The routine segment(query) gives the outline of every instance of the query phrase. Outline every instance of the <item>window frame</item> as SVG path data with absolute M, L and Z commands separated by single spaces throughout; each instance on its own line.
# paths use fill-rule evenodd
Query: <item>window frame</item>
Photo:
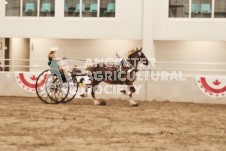
M 214 17 L 215 11 L 215 0 L 212 0 L 211 16 L 210 18 L 192 18 L 191 16 L 191 12 L 192 0 L 189 0 L 189 16 L 188 18 L 176 17 L 172 18 L 174 17 L 169 17 L 169 11 L 170 7 L 169 9 L 170 0 L 168 0 L 167 7 L 168 8 L 167 11 L 167 17 L 170 22 L 212 22 L 219 21 L 226 22 L 226 18 L 216 18 Z
M 38 4 L 38 10 L 37 8 L 38 13 L 37 17 L 41 19 L 45 19 L 48 18 L 46 19 L 56 18 L 56 1 L 58 0 L 54 0 L 54 16 L 40 16 L 41 4 L 40 6 L 41 0 L 37 0 Z M 22 1 L 23 1 L 24 0 L 22 0 Z
M 4 10 L 4 18 L 7 19 L 16 20 L 20 19 L 25 20 L 56 20 L 57 17 L 60 17 L 56 15 L 59 13 L 56 13 L 57 0 L 55 0 L 54 10 L 55 12 L 54 16 L 44 16 L 46 17 L 40 16 L 40 4 L 41 0 L 37 0 L 37 16 L 23 16 L 23 6 L 24 0 L 20 0 L 20 15 L 18 16 L 6 16 L 6 5 L 5 3 Z M 116 21 L 117 15 L 117 0 L 115 0 L 115 16 L 113 17 L 100 17 L 100 1 L 102 0 L 97 0 L 97 17 L 90 17 L 82 16 L 82 5 L 80 5 L 80 14 L 79 17 L 71 17 L 65 16 L 65 9 L 64 4 L 65 6 L 65 0 L 64 0 L 63 11 L 63 16 L 64 20 L 73 20 L 71 21 L 78 20 L 91 21 L 95 20 L 106 21 Z M 80 4 L 84 1 L 83 0 L 79 0 L 80 2 Z
M 40 16 L 40 8 L 41 10 L 40 5 L 41 0 L 37 0 L 37 16 L 23 16 L 23 4 L 24 0 L 20 0 L 20 16 L 6 16 L 6 7 L 5 5 L 4 16 L 6 19 L 14 19 L 12 20 L 16 19 L 15 20 L 19 18 L 21 19 L 28 20 L 47 20 L 45 19 L 51 20 L 55 20 L 56 16 L 56 0 L 53 1 L 55 1 L 54 5 L 54 9 L 55 13 L 54 16 Z
M 98 20 L 109 21 L 116 20 L 117 16 L 116 15 L 117 14 L 116 11 L 117 6 L 115 6 L 115 15 L 114 17 L 100 17 L 100 1 L 102 0 L 97 0 L 97 17 L 88 17 L 82 16 L 82 5 L 81 5 L 83 2 L 83 0 L 79 0 L 80 2 L 80 15 L 77 17 L 72 17 L 63 15 L 64 17 L 65 20 L 70 20 L 68 21 L 72 20 L 70 21 L 77 20 L 82 20 L 87 21 Z M 115 0 L 115 5 L 117 4 L 117 0 Z M 64 10 L 63 14 L 65 13 L 65 8 L 62 10 Z M 65 4 L 65 0 L 64 1 L 64 6 Z
M 21 18 L 22 14 L 21 8 L 22 8 L 21 4 L 22 6 L 22 1 L 24 0 L 20 0 L 20 12 L 19 16 L 6 16 L 6 5 L 7 5 L 5 1 L 4 4 L 4 17 L 7 18 Z
M 40 11 L 39 6 L 40 5 L 39 2 L 41 0 L 37 0 L 37 16 L 24 16 L 23 13 L 23 8 L 24 0 L 21 0 L 21 6 L 22 4 L 21 8 L 21 12 L 19 13 L 21 13 L 20 17 L 25 18 L 35 18 L 39 17 L 39 9 Z

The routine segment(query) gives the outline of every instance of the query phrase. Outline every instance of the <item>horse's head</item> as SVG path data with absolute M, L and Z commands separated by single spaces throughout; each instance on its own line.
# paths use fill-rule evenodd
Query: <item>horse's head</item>
M 142 47 L 141 49 L 136 48 L 136 51 L 134 53 L 134 57 L 138 58 L 138 62 L 139 61 L 145 65 L 147 65 L 145 66 L 149 65 L 149 62 L 147 58 L 142 51 Z
M 142 51 L 142 47 L 141 49 L 135 48 L 137 49 L 133 49 L 128 52 L 128 56 L 127 60 L 130 62 L 133 67 L 137 68 L 138 61 L 139 62 L 140 62 L 145 65 L 148 66 L 149 64 L 149 62 L 147 58 Z

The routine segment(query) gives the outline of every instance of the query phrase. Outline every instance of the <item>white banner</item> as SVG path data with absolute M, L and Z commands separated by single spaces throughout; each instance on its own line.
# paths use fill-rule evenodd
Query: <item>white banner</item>
M 25 91 L 34 93 L 35 91 L 35 86 L 38 75 L 39 77 L 40 72 L 15 72 L 15 74 L 16 80 L 20 87 L 25 90 Z M 43 85 L 45 83 L 45 79 L 38 84 L 39 86 L 39 87 Z
M 40 72 L 15 72 L 15 74 L 16 80 L 20 87 L 26 91 L 28 92 L 35 93 L 35 87 L 36 81 L 38 77 L 40 74 Z M 78 76 L 76 77 L 79 84 L 79 88 L 77 93 L 76 98 L 81 98 L 80 94 L 81 95 L 85 93 L 85 88 L 86 84 L 90 84 L 90 81 L 88 76 Z M 45 83 L 45 77 L 42 82 L 41 80 L 39 84 L 38 82 L 38 87 L 40 87 L 44 85 Z M 90 94 L 90 89 L 88 89 L 88 94 Z M 47 74 L 44 76 L 46 77 L 49 75 Z
M 226 96 L 226 77 L 196 77 L 196 81 L 198 85 L 202 92 L 211 97 L 216 98 L 222 98 Z

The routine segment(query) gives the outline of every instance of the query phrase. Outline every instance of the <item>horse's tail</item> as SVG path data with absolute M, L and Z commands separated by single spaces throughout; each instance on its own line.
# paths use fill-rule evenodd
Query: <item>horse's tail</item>
M 88 71 L 92 71 L 92 66 L 87 66 L 86 70 Z

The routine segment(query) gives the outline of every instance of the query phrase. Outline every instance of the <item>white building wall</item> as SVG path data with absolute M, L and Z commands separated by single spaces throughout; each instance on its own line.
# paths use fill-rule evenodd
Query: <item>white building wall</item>
M 116 18 L 73 18 L 64 18 L 64 0 L 56 0 L 55 3 L 56 9 L 55 17 L 48 18 L 44 17 L 5 17 L 5 1 L 1 0 L 0 3 L 0 21 L 1 25 L 0 32 L 0 37 L 13 37 L 36 38 L 58 38 L 81 39 L 135 39 L 142 40 L 142 0 L 116 0 Z
M 4 1 L 0 1 L 0 37 L 27 37 L 31 38 L 30 43 L 33 47 L 30 52 L 31 65 L 37 65 L 34 59 L 46 59 L 46 61 L 39 65 L 47 65 L 47 59 L 49 47 L 57 46 L 61 49 L 57 53 L 57 57 L 78 58 L 100 58 L 115 57 L 116 49 L 120 55 L 125 55 L 129 49 L 143 46 L 145 52 L 148 56 L 155 57 L 157 61 L 177 61 L 182 62 L 179 66 L 170 65 L 177 69 L 195 69 L 199 68 L 209 70 L 214 69 L 225 70 L 225 66 L 208 66 L 202 67 L 197 65 L 188 66 L 182 63 L 189 62 L 195 63 L 199 62 L 214 63 L 218 62 L 225 63 L 226 33 L 226 19 L 219 20 L 213 19 L 172 19 L 168 18 L 168 0 L 116 0 L 116 17 L 105 19 L 101 18 L 91 19 L 83 18 L 71 19 L 67 19 L 63 17 L 64 0 L 56 0 L 56 13 L 54 18 L 9 18 L 4 16 Z M 192 71 L 192 76 L 186 81 L 175 81 L 171 82 L 165 81 L 154 81 L 150 80 L 146 83 L 145 94 L 138 95 L 137 99 L 155 100 L 165 101 L 163 100 L 176 101 L 210 103 L 225 103 L 225 98 L 218 101 L 207 96 L 199 90 L 195 82 L 195 77 L 196 73 L 203 75 L 209 75 L 210 72 L 202 72 Z M 8 86 L 7 93 L 2 92 L 2 95 L 21 95 L 17 88 L 12 88 Z M 213 72 L 213 76 L 225 75 L 225 73 Z M 11 80 L 15 85 L 14 74 L 10 73 Z M 168 69 L 171 68 L 167 63 L 164 67 Z M 33 68 L 29 71 L 34 71 L 38 68 Z M 30 94 L 25 94 L 25 96 L 30 96 Z M 3 86 L 0 90 L 4 89 Z M 8 77 L 2 77 L 3 79 Z
M 155 51 L 156 60 L 160 61 L 179 62 L 184 62 L 203 63 L 226 63 L 226 42 L 220 41 L 155 41 Z
M 34 48 L 30 50 L 30 61 L 31 59 L 30 66 L 34 65 L 45 66 L 47 65 L 49 50 L 50 47 L 54 47 L 55 46 L 59 47 L 59 51 L 56 54 L 57 57 L 65 57 L 72 60 L 76 59 L 97 58 L 116 58 L 116 51 L 120 56 L 125 57 L 127 53 L 130 49 L 135 49 L 137 46 L 138 48 L 142 47 L 142 41 L 140 40 L 104 40 L 72 39 L 47 39 L 31 38 L 30 42 L 33 47 Z M 35 68 L 31 68 L 30 72 L 31 71 L 39 70 L 44 70 L 45 69 Z M 84 66 L 84 61 L 80 63 L 77 63 L 78 66 Z M 42 62 L 36 61 L 35 60 L 42 60 L 46 60 L 46 62 Z
M 31 17 L 5 17 L 5 1 L 0 1 L 0 21 L 1 25 L 0 32 L 0 37 L 9 37 L 54 38 L 86 39 L 128 39 L 149 40 L 152 36 L 154 40 L 203 40 L 226 41 L 226 30 L 224 30 L 226 25 L 226 19 L 176 19 L 168 18 L 169 2 L 168 0 L 116 0 L 116 18 L 97 18 L 93 19 L 87 18 L 77 18 L 73 19 L 64 17 L 64 1 L 56 0 L 56 12 L 55 17 L 51 18 L 39 17 L 29 18 Z M 144 47 L 149 44 L 147 42 L 143 42 Z
M 153 20 L 154 14 L 154 10 L 153 12 L 154 4 L 154 0 L 144 0 L 143 3 L 143 50 L 148 57 L 155 58 L 155 51 L 154 44 L 153 40 L 154 40 L 153 34 L 154 28 L 154 18 Z
M 14 59 L 14 61 L 10 61 L 10 65 L 14 65 L 16 66 L 20 65 L 25 67 L 10 67 L 10 71 L 29 71 L 29 68 L 24 66 L 29 66 L 29 61 L 20 61 L 22 59 L 26 59 L 28 60 L 30 55 L 30 49 L 29 47 L 30 43 L 29 39 L 21 38 L 10 38 L 10 51 L 9 49 L 10 54 L 10 56 L 9 54 L 10 59 Z
M 225 31 L 226 23 L 226 19 L 201 19 L 203 18 L 197 19 L 182 19 L 168 18 L 169 6 L 169 1 L 167 0 L 154 0 L 154 30 L 153 34 L 155 40 L 205 40 L 222 41 L 226 41 L 226 29 Z

